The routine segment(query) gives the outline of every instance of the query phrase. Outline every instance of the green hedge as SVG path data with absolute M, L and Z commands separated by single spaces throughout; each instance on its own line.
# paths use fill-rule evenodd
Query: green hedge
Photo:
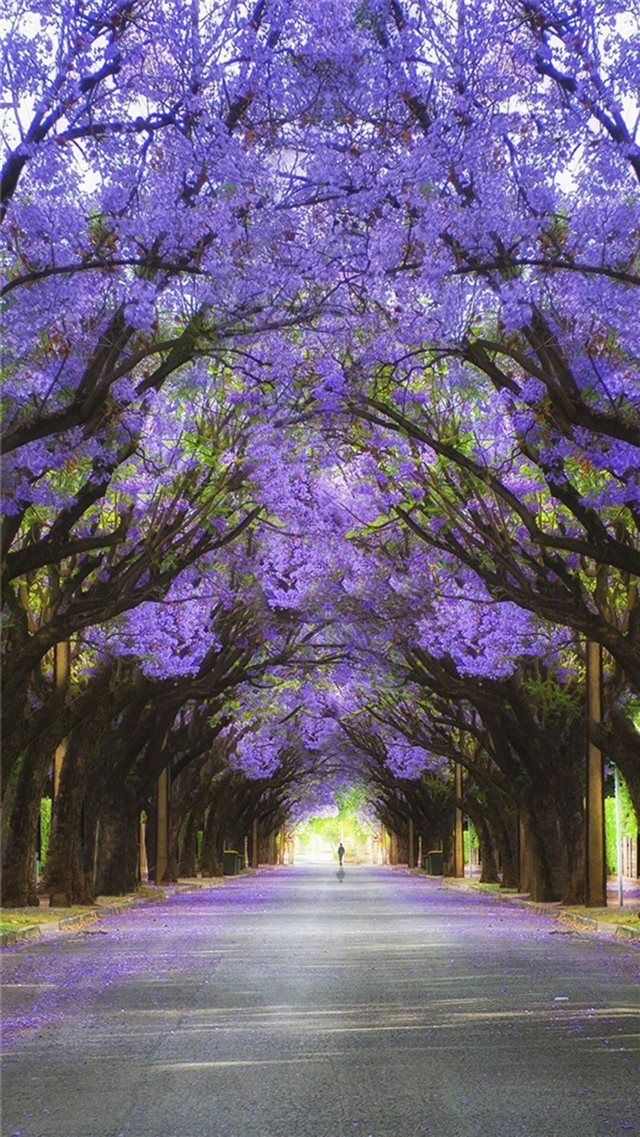
M 46 864 L 47 856 L 49 844 L 51 827 L 51 813 L 52 803 L 51 798 L 42 798 L 40 804 L 40 822 L 41 844 L 41 854 L 40 865 L 42 870 Z
M 468 865 L 469 861 L 470 839 L 474 850 L 478 850 L 478 840 L 477 833 L 473 824 L 469 821 L 469 828 L 464 830 L 463 834 L 464 844 L 464 860 Z
M 615 874 L 617 870 L 616 825 L 616 809 L 614 796 L 608 796 L 605 800 L 605 822 L 607 869 L 610 874 Z M 635 837 L 638 831 L 638 821 L 635 814 L 627 787 L 624 780 L 620 778 L 621 803 L 622 807 L 622 828 L 623 836 Z

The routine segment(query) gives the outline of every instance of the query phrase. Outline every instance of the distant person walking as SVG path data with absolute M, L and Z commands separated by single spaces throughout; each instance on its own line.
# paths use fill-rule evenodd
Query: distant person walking
M 345 853 L 345 849 L 341 841 L 337 851 L 339 859 L 340 866 L 341 868 L 343 864 L 343 860 Z

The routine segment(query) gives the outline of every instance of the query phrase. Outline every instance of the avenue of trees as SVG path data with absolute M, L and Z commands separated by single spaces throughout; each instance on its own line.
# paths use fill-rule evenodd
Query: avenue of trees
M 478 832 L 484 878 L 528 889 L 535 898 L 580 901 L 585 890 L 585 748 L 617 766 L 640 818 L 640 139 L 640 10 L 634 1 L 468 0 L 86 0 L 9 0 L 3 23 L 2 314 L 3 904 L 34 904 L 41 798 L 54 798 L 44 890 L 59 905 L 135 888 L 140 873 L 140 817 L 145 813 L 149 870 L 158 881 L 196 871 L 219 873 L 225 847 L 273 858 L 275 835 L 357 783 L 409 862 L 418 848 L 443 848 L 448 871 L 457 871 L 453 819 L 463 808 Z M 587 658 L 602 661 L 602 706 L 587 705 Z

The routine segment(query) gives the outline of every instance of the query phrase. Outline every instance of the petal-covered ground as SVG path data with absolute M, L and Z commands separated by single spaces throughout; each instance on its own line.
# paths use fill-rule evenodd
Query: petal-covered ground
M 32 943 L 4 950 L 3 1137 L 437 1137 L 597 1137 L 640 1130 L 638 1091 L 640 1068 L 640 953 L 637 946 L 573 932 L 555 921 L 478 896 L 447 891 L 435 883 L 384 868 L 348 868 L 342 881 L 332 866 L 285 869 L 134 909 L 50 942 Z

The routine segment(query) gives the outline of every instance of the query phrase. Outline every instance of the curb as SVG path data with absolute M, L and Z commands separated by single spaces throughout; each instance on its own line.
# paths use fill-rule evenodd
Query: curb
M 244 876 L 254 877 L 282 866 L 261 865 L 258 869 L 245 870 L 236 878 L 227 878 L 223 877 L 201 878 L 198 883 L 188 883 L 173 882 L 166 885 L 158 885 L 158 895 L 131 895 L 122 900 L 95 906 L 86 912 L 64 917 L 57 921 L 43 922 L 0 933 L 0 947 L 7 947 L 34 939 L 45 939 L 63 931 L 68 927 L 78 923 L 89 922 L 149 903 L 158 903 L 177 895 L 182 895 L 222 887 L 227 879 L 240 879 Z
M 562 910 L 560 916 L 566 923 L 576 922 L 600 932 L 628 941 L 640 944 L 640 928 L 635 928 L 630 925 L 612 923 L 585 916 L 581 914 Z
M 64 917 L 57 921 L 43 922 L 0 933 L 0 948 L 35 939 L 46 939 L 76 924 L 95 921 L 104 916 L 112 915 L 149 903 L 158 903 L 172 896 L 195 892 L 208 887 L 220 887 L 220 884 L 182 885 L 178 883 L 158 887 L 158 895 L 129 896 L 121 901 L 112 902 L 90 908 L 86 912 Z
M 523 894 L 488 893 L 461 883 L 454 883 L 442 877 L 428 877 L 428 879 L 439 882 L 442 887 L 454 891 L 463 891 L 469 894 L 492 899 L 557 919 L 567 923 L 577 923 L 612 938 L 618 938 L 640 945 L 640 929 L 627 924 L 616 924 L 590 917 L 562 908 L 559 902 L 544 903 L 527 900 Z
M 5 932 L 0 934 L 0 946 L 10 946 L 14 944 L 33 939 L 45 938 L 56 933 L 73 924 L 95 920 L 104 912 L 109 911 L 109 905 L 103 909 L 89 910 L 85 913 L 76 914 L 59 920 L 25 926 L 21 928 Z M 123 908 L 131 905 L 123 904 L 116 907 Z
M 41 925 L 37 924 L 33 925 L 26 925 L 22 928 L 0 933 L 0 947 L 10 946 L 16 943 L 40 937 L 42 934 L 41 929 Z M 54 930 L 58 930 L 60 923 L 53 923 Z

